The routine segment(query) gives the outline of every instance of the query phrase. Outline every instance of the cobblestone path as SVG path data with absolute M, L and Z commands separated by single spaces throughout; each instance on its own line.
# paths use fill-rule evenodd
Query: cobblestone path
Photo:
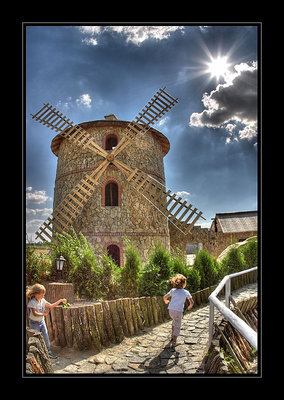
M 171 336 L 171 320 L 167 322 L 161 323 L 153 327 L 146 328 L 140 333 L 125 339 L 120 343 L 104 349 L 100 352 L 95 353 L 94 350 L 83 351 L 78 351 L 66 347 L 62 348 L 56 346 L 52 346 L 53 352 L 58 355 L 58 359 L 52 361 L 55 374 L 124 374 L 128 375 L 139 374 L 152 374 L 156 375 L 165 374 L 203 374 L 203 360 L 208 348 L 209 322 L 209 303 L 195 308 L 184 314 L 181 330 L 177 342 L 180 343 L 174 349 L 169 347 L 169 343 Z M 237 301 L 257 294 L 257 284 L 255 283 L 246 286 L 233 292 L 233 297 Z M 221 317 L 219 313 L 216 309 L 215 314 L 215 318 Z

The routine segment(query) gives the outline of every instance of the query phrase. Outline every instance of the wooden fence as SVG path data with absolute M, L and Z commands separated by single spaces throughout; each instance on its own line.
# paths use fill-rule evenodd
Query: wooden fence
M 162 296 L 156 296 L 154 297 L 125 298 L 94 303 L 90 305 L 71 305 L 71 307 L 65 308 L 58 306 L 50 310 L 50 313 L 45 317 L 50 339 L 50 342 L 54 340 L 56 345 L 64 347 L 73 347 L 79 350 L 83 350 L 93 348 L 99 352 L 102 348 L 112 344 L 119 343 L 125 338 L 140 332 L 147 327 L 169 320 L 168 306 L 164 304 Z M 241 287 L 257 280 L 257 270 L 242 276 L 234 278 L 231 283 L 233 291 Z M 208 297 L 216 287 L 215 285 L 199 291 L 192 294 L 195 306 L 208 302 Z
M 212 342 L 210 346 L 204 361 L 205 366 L 204 368 L 205 374 L 236 374 L 257 373 L 257 359 L 255 359 L 256 353 L 253 352 L 253 348 L 249 343 L 229 322 L 224 319 L 220 320 L 215 325 L 215 330 Z M 248 299 L 241 300 L 235 304 L 234 312 L 237 314 L 249 324 L 253 330 L 257 331 L 258 323 L 258 300 L 257 295 Z M 228 362 L 229 358 L 232 361 Z

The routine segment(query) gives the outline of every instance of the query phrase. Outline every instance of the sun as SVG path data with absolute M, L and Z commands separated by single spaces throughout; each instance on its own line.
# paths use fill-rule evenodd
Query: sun
M 224 77 L 228 72 L 228 69 L 230 65 L 227 61 L 227 56 L 219 56 L 215 58 L 211 58 L 211 61 L 207 63 L 208 68 L 207 68 L 206 72 L 211 74 L 211 78 L 215 77 L 219 82 L 220 77 Z

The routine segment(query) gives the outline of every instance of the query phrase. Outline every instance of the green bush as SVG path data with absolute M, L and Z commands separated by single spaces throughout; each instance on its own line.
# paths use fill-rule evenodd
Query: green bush
M 64 232 L 63 234 L 54 232 L 57 239 L 56 243 L 51 243 L 50 245 L 52 249 L 52 271 L 51 269 L 52 278 L 55 279 L 56 277 L 56 263 L 55 259 L 61 254 L 65 258 L 64 267 L 62 273 L 62 277 L 63 281 L 68 282 L 73 282 L 73 275 L 76 268 L 80 265 L 81 261 L 86 254 L 92 254 L 92 249 L 91 245 L 84 236 L 81 232 L 77 235 L 72 226 L 69 233 Z
M 232 247 L 222 261 L 222 266 L 226 274 L 231 274 L 237 272 L 238 272 L 247 268 L 244 261 L 239 247 Z
M 137 250 L 132 242 L 127 242 L 126 244 L 125 259 L 126 257 L 125 265 L 121 269 L 121 292 L 123 296 L 130 297 L 136 297 L 138 294 L 138 284 L 141 271 L 141 259 Z
M 42 253 L 36 254 L 35 249 L 30 246 L 26 246 L 26 285 L 32 285 L 36 283 L 40 283 L 46 281 L 50 279 L 50 273 L 51 263 L 50 256 L 46 254 Z
M 79 265 L 75 267 L 72 278 L 72 282 L 74 285 L 74 291 L 78 294 L 80 298 L 93 299 L 97 299 L 102 297 L 103 293 L 101 285 L 101 278 L 102 272 L 100 267 L 94 255 L 85 254 L 81 260 Z
M 190 293 L 193 293 L 199 290 L 200 290 L 200 286 L 201 278 L 200 274 L 197 268 L 190 267 L 192 268 L 189 268 L 187 279 L 187 284 L 186 289 L 189 290 Z
M 103 300 L 108 300 L 115 299 L 120 293 L 120 268 L 114 262 L 111 256 L 106 253 L 100 258 L 101 269 L 102 267 L 100 278 L 101 291 Z
M 160 287 L 159 272 L 159 266 L 154 264 L 148 264 L 150 263 L 146 264 L 142 270 L 141 275 L 139 282 L 139 295 L 142 296 L 151 296 L 160 295 L 161 291 Z
M 170 254 L 166 250 L 161 243 L 157 242 L 155 245 L 152 249 L 152 250 L 149 256 L 149 260 L 148 263 L 150 264 L 157 265 L 159 268 L 159 276 L 160 280 L 166 280 L 170 278 L 172 274 L 171 266 L 170 261 Z
M 209 254 L 206 250 L 202 249 L 196 253 L 196 258 L 195 256 L 194 264 L 192 268 L 199 271 L 200 277 L 200 289 L 203 289 L 208 287 L 217 283 L 218 277 L 218 275 L 217 262 L 213 256 L 209 255 Z
M 241 251 L 243 255 L 244 259 L 244 261 L 249 268 L 251 268 L 257 266 L 258 262 L 258 244 L 256 240 L 251 240 L 245 245 L 241 248 Z
M 62 273 L 62 277 L 63 281 L 73 283 L 75 293 L 82 297 L 89 299 L 98 298 L 102 298 L 105 292 L 105 289 L 102 285 L 102 281 L 103 267 L 99 264 L 95 254 L 96 248 L 95 250 L 85 237 L 80 231 L 77 235 L 72 226 L 70 229 L 70 233 L 56 234 L 57 242 L 50 244 L 52 251 L 52 262 L 51 273 L 52 279 L 56 280 L 56 257 L 58 257 L 61 253 L 65 259 L 64 266 Z
M 171 251 L 170 258 L 170 268 L 172 275 L 181 274 L 185 276 L 187 279 L 189 272 L 190 268 L 186 265 L 186 257 L 184 253 L 178 248 L 175 248 L 177 249 Z
M 172 275 L 172 272 L 170 260 L 170 254 L 166 250 L 160 243 L 156 243 L 149 256 L 148 262 L 142 270 L 141 277 L 139 283 L 139 292 L 140 296 L 151 296 L 164 295 L 168 291 L 170 287 L 169 280 Z

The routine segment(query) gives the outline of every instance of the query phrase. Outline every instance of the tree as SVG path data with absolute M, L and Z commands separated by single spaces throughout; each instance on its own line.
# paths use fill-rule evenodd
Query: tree
M 196 255 L 193 267 L 195 269 L 197 269 L 200 275 L 200 289 L 203 289 L 217 283 L 218 273 L 217 266 L 217 262 L 214 258 L 213 256 L 209 255 L 207 251 L 203 249 L 196 253 Z
M 121 269 L 121 290 L 123 295 L 129 297 L 134 297 L 138 295 L 138 284 L 139 278 L 141 271 L 141 259 L 137 250 L 132 242 L 128 242 L 126 248 L 125 255 L 126 259 L 125 264 Z

